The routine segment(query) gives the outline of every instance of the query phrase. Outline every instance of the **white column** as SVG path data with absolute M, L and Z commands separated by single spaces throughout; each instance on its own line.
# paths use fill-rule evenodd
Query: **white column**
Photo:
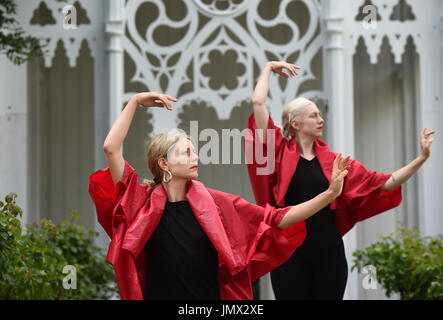
M 95 161 L 94 165 L 96 170 L 103 168 L 107 166 L 103 151 L 103 144 L 107 134 L 120 113 L 122 107 L 124 87 L 123 45 L 124 27 L 125 22 L 124 13 L 124 0 L 112 0 L 106 1 L 108 8 L 105 24 L 106 40 L 106 55 L 104 52 L 101 40 L 97 45 L 98 48 L 95 60 L 95 120 Z M 96 242 L 101 247 L 106 248 L 109 242 L 109 238 L 104 231 L 96 219 L 95 230 L 99 233 L 99 237 Z
M 443 98 L 442 94 L 443 86 L 443 72 L 442 68 L 443 56 L 443 5 L 441 1 L 430 3 L 433 7 L 432 11 L 441 13 L 429 17 L 430 21 L 434 22 L 436 26 L 440 25 L 440 30 L 437 28 L 433 29 L 429 28 L 428 32 L 421 34 L 422 39 L 419 54 L 419 117 L 418 125 L 419 131 L 425 127 L 436 130 L 437 134 L 434 137 L 434 142 L 431 148 L 431 156 L 418 172 L 419 206 L 419 222 L 421 231 L 424 235 L 433 236 L 443 233 L 443 217 L 442 213 L 443 201 L 442 193 L 443 187 L 443 174 L 441 168 L 443 161 L 442 137 L 443 127 Z M 419 145 L 418 132 L 416 144 Z M 436 70 L 441 70 L 438 76 Z M 440 46 L 436 45 L 440 42 Z
M 325 67 L 324 71 L 325 77 L 325 91 L 328 98 L 328 112 L 327 127 L 330 146 L 333 151 L 342 153 L 345 156 L 350 155 L 354 158 L 354 128 L 353 105 L 353 94 L 352 57 L 348 56 L 345 49 L 344 12 L 345 9 L 343 0 L 323 0 L 325 23 Z M 346 256 L 348 262 L 349 270 L 348 280 L 345 295 L 345 299 L 358 299 L 358 276 L 356 272 L 351 273 L 350 268 L 352 265 L 352 252 L 356 251 L 357 243 L 357 239 L 355 227 L 343 239 L 345 244 Z
M 0 163 L 0 201 L 4 201 L 4 196 L 12 192 L 18 194 L 17 203 L 23 211 L 23 222 L 28 223 L 27 215 L 32 208 L 27 208 L 27 187 L 28 183 L 27 160 L 27 85 L 27 64 L 17 66 L 8 60 L 5 55 L 0 55 L 0 130 L 0 148 L 1 152 Z
M 108 37 L 108 44 L 107 51 L 109 67 L 109 88 L 109 103 L 110 115 L 109 122 L 111 126 L 117 118 L 121 111 L 122 107 L 124 87 L 123 45 L 124 27 L 124 0 L 109 0 L 109 6 L 108 19 L 105 24 L 106 26 L 106 33 Z

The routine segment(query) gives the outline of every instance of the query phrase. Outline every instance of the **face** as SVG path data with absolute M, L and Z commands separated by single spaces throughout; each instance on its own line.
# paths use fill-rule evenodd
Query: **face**
M 314 138 L 321 138 L 323 133 L 323 129 L 324 121 L 319 110 L 315 104 L 309 104 L 304 110 L 298 121 L 295 119 L 291 121 L 291 124 L 296 131 L 300 134 Z
M 185 138 L 181 138 L 175 145 L 168 153 L 168 159 L 162 163 L 160 163 L 160 167 L 165 171 L 170 170 L 174 178 L 174 179 L 178 179 L 193 180 L 198 178 L 198 162 L 199 158 L 192 143 L 189 139 Z

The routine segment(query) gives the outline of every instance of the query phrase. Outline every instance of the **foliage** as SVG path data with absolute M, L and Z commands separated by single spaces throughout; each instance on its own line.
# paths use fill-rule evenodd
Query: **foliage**
M 5 203 L 0 201 L 0 299 L 107 299 L 116 295 L 117 291 L 114 274 L 112 268 L 106 261 L 102 249 L 93 244 L 93 239 L 98 234 L 76 224 L 72 221 L 65 221 L 58 226 L 47 220 L 41 220 L 40 224 L 29 225 L 22 231 L 20 219 L 22 211 L 15 201 L 17 195 L 11 194 L 5 197 Z M 70 274 L 63 274 L 63 268 L 68 265 L 75 266 L 77 279 L 77 288 L 68 290 L 63 288 L 63 279 Z M 78 220 L 80 216 L 72 214 L 72 220 Z
M 420 230 L 400 227 L 398 233 L 394 233 L 388 236 L 379 236 L 382 240 L 363 250 L 358 250 L 353 253 L 354 258 L 354 264 L 352 269 L 357 268 L 359 272 L 364 266 L 371 265 L 376 266 L 376 276 L 378 281 L 385 288 L 388 298 L 393 293 L 399 293 L 402 300 L 423 299 L 443 299 L 443 236 L 431 237 L 420 237 Z

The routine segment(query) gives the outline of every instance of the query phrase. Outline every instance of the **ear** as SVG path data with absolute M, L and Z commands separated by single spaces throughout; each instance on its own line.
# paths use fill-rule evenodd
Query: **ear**
M 161 158 L 158 160 L 158 164 L 161 169 L 166 172 L 167 171 L 169 170 L 169 165 L 168 161 L 164 158 Z
M 290 126 L 295 130 L 300 130 L 301 126 L 301 122 L 295 119 L 292 119 L 290 123 Z

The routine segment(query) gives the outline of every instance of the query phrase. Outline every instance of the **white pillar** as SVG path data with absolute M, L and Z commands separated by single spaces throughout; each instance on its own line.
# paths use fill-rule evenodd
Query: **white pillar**
M 325 77 L 325 91 L 328 98 L 328 112 L 327 127 L 330 146 L 333 151 L 342 153 L 345 156 L 350 155 L 354 158 L 354 128 L 353 105 L 353 96 L 352 57 L 347 56 L 345 48 L 346 43 L 345 39 L 344 22 L 344 2 L 341 0 L 323 0 L 325 23 L 325 69 L 324 73 Z M 343 239 L 345 244 L 346 256 L 348 262 L 349 270 L 348 280 L 345 295 L 345 299 L 358 299 L 358 276 L 356 272 L 351 273 L 350 268 L 352 265 L 352 252 L 356 251 L 357 243 L 357 239 L 355 227 Z
M 433 29 L 429 28 L 428 32 L 421 34 L 422 39 L 419 43 L 420 47 L 419 62 L 419 116 L 418 127 L 420 131 L 422 128 L 433 129 L 437 132 L 434 136 L 434 142 L 431 147 L 431 156 L 418 172 L 419 206 L 419 224 L 423 235 L 434 236 L 443 233 L 443 217 L 442 213 L 443 199 L 441 195 L 443 188 L 443 174 L 441 170 L 441 165 L 443 161 L 442 135 L 443 127 L 443 98 L 442 94 L 443 86 L 443 72 L 442 68 L 443 56 L 443 5 L 441 1 L 430 3 L 432 6 L 432 12 L 441 12 L 434 16 L 430 15 L 429 20 L 436 26 L 440 25 L 440 31 L 437 27 Z M 417 132 L 417 145 L 419 145 L 419 132 Z M 439 76 L 436 76 L 436 70 L 441 70 Z M 440 46 L 436 45 L 440 42 Z
M 4 201 L 4 196 L 12 192 L 18 194 L 17 203 L 23 211 L 23 215 L 22 222 L 29 223 L 27 216 L 29 212 L 27 197 L 28 174 L 27 169 L 27 106 L 27 63 L 20 66 L 15 65 L 6 58 L 6 55 L 0 55 L 0 130 L 0 148 L 1 152 L 0 163 L 0 201 Z
M 102 47 L 99 43 L 95 61 L 95 146 L 95 161 L 94 165 L 96 170 L 103 168 L 107 166 L 103 151 L 103 144 L 107 134 L 120 113 L 122 106 L 124 89 L 123 42 L 125 20 L 124 15 L 124 0 L 111 0 L 107 2 L 108 10 L 105 25 L 105 31 L 107 36 L 106 53 L 106 57 L 100 50 Z M 101 247 L 106 248 L 109 242 L 109 238 L 97 220 L 96 221 L 95 230 L 99 233 L 99 237 L 96 242 Z
M 123 45 L 124 27 L 125 23 L 124 16 L 124 0 L 109 0 L 109 6 L 108 19 L 105 24 L 106 26 L 106 33 L 108 37 L 108 45 L 107 49 L 109 68 L 109 100 L 110 115 L 109 122 L 111 126 L 117 118 L 121 111 L 122 107 L 124 87 Z

